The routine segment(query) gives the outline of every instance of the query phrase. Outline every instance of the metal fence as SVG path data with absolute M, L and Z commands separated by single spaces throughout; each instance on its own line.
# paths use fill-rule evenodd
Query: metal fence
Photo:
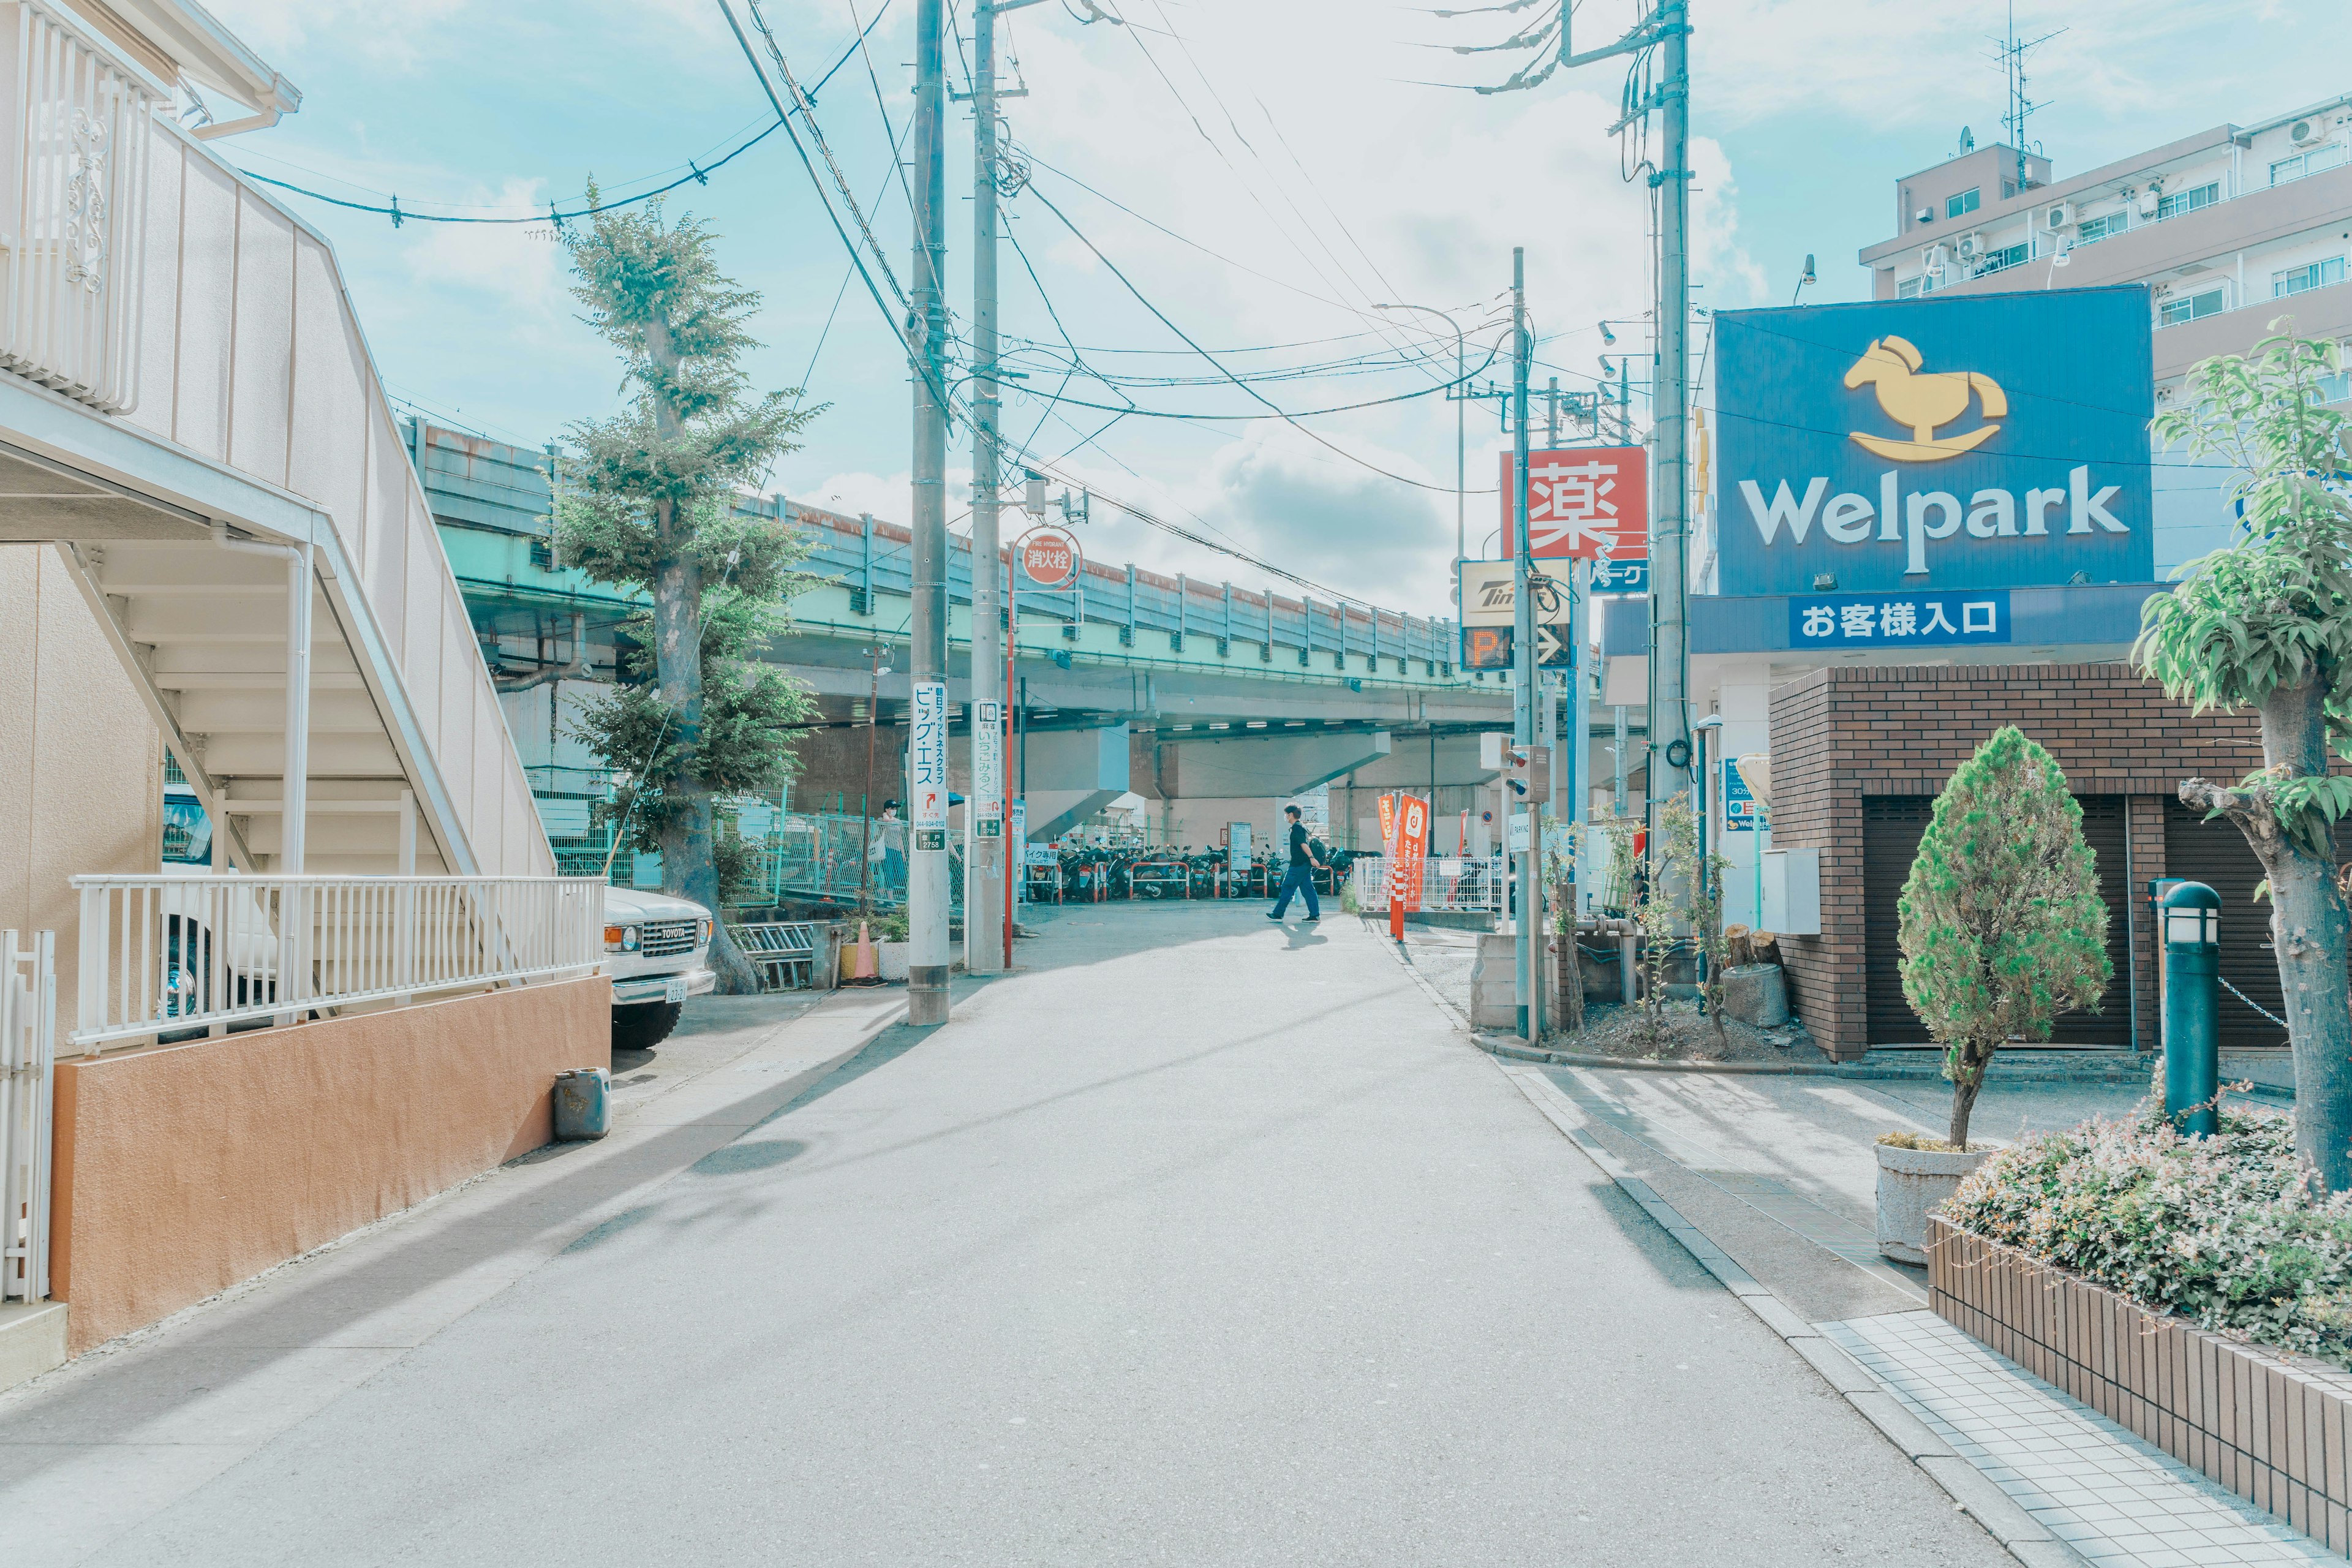
M 47 1297 L 52 1145 L 53 1068 L 56 1009 L 53 931 L 36 932 L 28 946 L 14 929 L 0 931 L 0 1305 L 12 1299 L 32 1301 Z
M 1510 876 L 1504 858 L 1447 858 L 1429 857 L 1423 860 L 1421 910 L 1501 915 L 1506 909 Z M 1350 885 L 1356 891 L 1358 908 L 1369 911 L 1385 911 L 1390 901 L 1389 859 L 1375 856 L 1358 859 L 1350 868 Z
M 444 992 L 591 973 L 603 963 L 603 881 L 585 878 L 417 877 L 212 877 L 87 876 L 71 879 L 80 899 L 78 1015 L 69 1040 L 89 1053 L 125 1039 L 226 1033 L 230 1026 Z
M 884 828 L 880 819 L 844 814 L 777 813 L 767 824 L 765 842 L 759 851 L 757 883 L 739 902 L 745 906 L 772 905 L 792 899 L 820 899 L 855 904 L 864 900 L 878 907 L 894 907 L 906 900 L 905 852 L 900 853 L 898 880 L 892 880 L 887 860 L 871 858 Z M 961 908 L 963 862 L 960 841 L 950 836 L 950 905 Z M 902 820 L 897 826 L 903 844 L 910 830 Z

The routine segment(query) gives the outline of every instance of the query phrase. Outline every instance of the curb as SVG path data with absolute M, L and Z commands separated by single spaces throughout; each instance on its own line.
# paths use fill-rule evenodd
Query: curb
M 1538 1065 L 1600 1068 L 1627 1071 L 1744 1076 L 1811 1076 L 1871 1080 L 1910 1081 L 1944 1081 L 1938 1068 L 1872 1067 L 1864 1064 L 1792 1062 L 1661 1062 L 1583 1052 L 1533 1049 L 1501 1037 L 1474 1030 L 1471 1037 L 1479 1048 L 1498 1058 Z M 2037 1065 L 2003 1075 L 2003 1082 L 2124 1083 L 2147 1081 L 2153 1063 L 2136 1055 L 2126 1061 L 2068 1068 Z
M 1566 1114 L 1575 1112 L 1572 1103 L 1541 1075 L 1515 1070 L 1496 1065 L 1538 1110 L 1748 1310 L 1803 1360 L 1853 1408 L 2025 1568 L 2089 1568 L 2085 1559 L 2046 1530 L 1986 1476 L 1902 1406 L 1875 1378 L 1748 1272 Z

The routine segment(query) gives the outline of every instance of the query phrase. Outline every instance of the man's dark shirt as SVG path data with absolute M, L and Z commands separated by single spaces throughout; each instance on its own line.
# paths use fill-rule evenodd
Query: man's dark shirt
M 1289 864 L 1293 866 L 1304 866 L 1312 864 L 1307 847 L 1308 835 L 1302 823 L 1295 823 L 1290 826 L 1289 838 Z

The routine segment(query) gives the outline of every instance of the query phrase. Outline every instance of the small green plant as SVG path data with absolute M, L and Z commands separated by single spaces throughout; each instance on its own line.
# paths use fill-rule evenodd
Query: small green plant
M 2045 1041 L 2059 1013 L 2097 1005 L 2112 972 L 2105 946 L 2109 914 L 2098 892 L 2095 854 L 2082 839 L 2080 810 L 2054 758 L 2015 726 L 2003 726 L 1956 771 L 1937 800 L 1898 903 L 1904 994 L 1945 1050 L 1945 1076 L 1955 1085 L 1948 1142 L 1965 1150 L 1971 1113 L 1993 1054 L 2008 1040 Z

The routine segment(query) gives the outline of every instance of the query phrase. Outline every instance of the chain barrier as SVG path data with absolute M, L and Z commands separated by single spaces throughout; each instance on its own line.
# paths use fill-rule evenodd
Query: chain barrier
M 2292 1031 L 2284 1020 L 2271 1013 L 2245 994 L 2225 978 L 2216 975 L 2221 985 L 2258 1015 L 2284 1030 Z

